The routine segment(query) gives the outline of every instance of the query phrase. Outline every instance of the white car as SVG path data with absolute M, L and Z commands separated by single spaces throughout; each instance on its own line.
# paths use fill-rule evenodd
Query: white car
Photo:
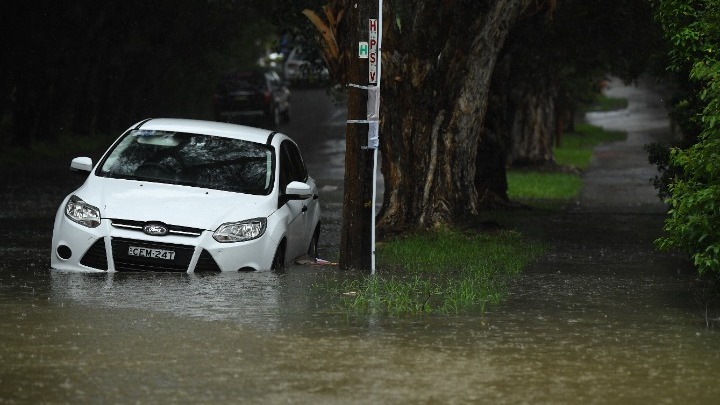
M 308 174 L 297 145 L 287 136 L 273 131 L 219 122 L 177 119 L 149 119 L 135 124 L 119 137 L 94 168 L 90 158 L 83 157 L 72 159 L 71 170 L 88 172 L 88 177 L 82 186 L 64 199 L 56 215 L 52 240 L 51 267 L 60 270 L 98 272 L 137 271 L 171 271 L 184 272 L 282 269 L 287 261 L 308 254 L 315 259 L 320 229 L 320 209 L 316 183 Z

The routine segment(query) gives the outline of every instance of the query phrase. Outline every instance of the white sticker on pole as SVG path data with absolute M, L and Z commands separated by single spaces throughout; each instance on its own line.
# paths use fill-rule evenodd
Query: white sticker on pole
M 368 80 L 370 84 L 377 84 L 378 79 L 377 76 L 377 69 L 378 25 L 378 19 L 369 19 L 369 53 L 368 57 L 369 61 L 369 76 Z
M 368 149 L 377 149 L 379 146 L 379 102 L 380 92 L 378 86 L 368 86 L 367 117 L 369 126 L 368 131 Z

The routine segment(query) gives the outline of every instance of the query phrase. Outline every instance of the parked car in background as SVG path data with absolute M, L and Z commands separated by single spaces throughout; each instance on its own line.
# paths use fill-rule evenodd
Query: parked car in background
M 329 80 L 329 72 L 323 61 L 319 59 L 314 61 L 309 60 L 302 48 L 296 47 L 291 50 L 284 64 L 284 72 L 285 80 L 291 85 L 306 85 L 327 83 Z
M 291 114 L 291 93 L 275 70 L 250 70 L 236 71 L 227 75 L 218 83 L 214 97 L 215 119 L 222 122 L 237 123 L 249 123 L 275 129 L 283 122 L 289 121 Z
M 73 158 L 70 169 L 89 173 L 82 186 L 64 199 L 55 217 L 52 240 L 51 267 L 60 270 L 96 272 L 148 271 L 190 272 L 282 269 L 287 261 L 307 254 L 315 259 L 320 229 L 320 207 L 316 183 L 308 174 L 298 147 L 290 137 L 274 131 L 218 122 L 176 119 L 149 119 L 133 125 L 109 148 L 95 168 L 90 158 Z

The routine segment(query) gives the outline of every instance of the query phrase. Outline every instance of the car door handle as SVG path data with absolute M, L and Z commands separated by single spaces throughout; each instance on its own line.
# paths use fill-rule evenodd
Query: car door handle
M 314 194 L 313 196 L 313 200 L 315 200 L 319 199 L 319 194 Z
M 302 210 L 303 213 L 308 211 L 308 207 L 305 205 L 303 205 Z

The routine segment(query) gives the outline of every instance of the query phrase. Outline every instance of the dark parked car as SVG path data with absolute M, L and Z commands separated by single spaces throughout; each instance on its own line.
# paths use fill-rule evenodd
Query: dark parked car
M 234 72 L 225 76 L 218 85 L 214 96 L 216 120 L 224 122 L 240 123 L 257 122 L 261 125 L 276 128 L 282 121 L 287 122 L 290 118 L 290 103 L 291 95 L 289 90 L 275 71 L 269 70 L 249 70 Z

